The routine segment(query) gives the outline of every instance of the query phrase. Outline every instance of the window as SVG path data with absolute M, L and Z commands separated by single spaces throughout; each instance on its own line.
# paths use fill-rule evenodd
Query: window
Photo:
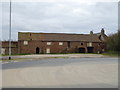
M 5 54 L 5 48 L 1 48 L 0 52 L 1 54 Z
M 47 48 L 46 51 L 46 53 L 50 53 L 50 48 Z
M 51 45 L 51 42 L 47 42 L 47 45 Z
M 106 50 L 102 49 L 103 52 Z
M 90 43 L 87 43 L 87 46 L 91 47 L 92 46 L 92 42 L 88 42 Z
M 59 42 L 59 45 L 63 45 L 63 42 Z
M 24 45 L 28 45 L 28 41 L 24 41 L 23 43 Z
M 80 43 L 80 45 L 83 45 L 83 43 Z

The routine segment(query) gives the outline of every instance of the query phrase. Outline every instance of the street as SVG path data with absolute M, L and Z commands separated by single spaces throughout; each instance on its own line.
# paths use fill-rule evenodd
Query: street
M 41 60 L 21 61 L 19 63 L 19 61 L 4 63 L 2 65 L 2 71 L 3 87 L 8 87 L 15 88 L 13 87 L 22 88 L 117 88 L 118 86 L 118 58 L 57 58 L 51 59 L 53 58 L 49 59 Z

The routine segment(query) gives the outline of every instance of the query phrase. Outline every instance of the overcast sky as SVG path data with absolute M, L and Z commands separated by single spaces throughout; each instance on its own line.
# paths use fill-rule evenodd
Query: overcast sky
M 70 0 L 66 2 L 48 2 L 50 1 L 44 2 L 12 2 L 12 40 L 17 40 L 18 32 L 21 31 L 31 31 L 38 32 L 57 33 L 73 33 L 88 34 L 91 30 L 96 33 L 99 32 L 100 32 L 101 28 L 105 28 L 106 32 L 107 35 L 117 32 L 118 28 L 118 3 L 116 2 L 90 2 L 86 3 L 76 2 Z M 0 4 L 0 9 L 2 6 L 2 30 L 3 34 L 2 36 L 2 40 L 8 40 L 9 32 L 9 3 L 5 2 L 7 3 L 4 3 Z M 1 14 L 0 16 L 1 18 Z

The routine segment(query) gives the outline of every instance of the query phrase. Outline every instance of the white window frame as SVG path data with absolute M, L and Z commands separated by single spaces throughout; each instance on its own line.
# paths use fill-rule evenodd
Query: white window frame
M 92 42 L 89 42 L 88 44 L 87 42 L 87 46 L 92 47 Z
M 50 53 L 50 48 L 46 48 L 46 53 Z
M 0 53 L 1 54 L 5 55 L 5 48 L 1 48 Z
M 63 46 L 63 42 L 59 42 L 60 47 L 62 44 Z
M 105 50 L 106 49 L 102 49 L 103 53 Z
M 47 42 L 47 45 L 51 45 L 53 43 L 51 42 Z
M 24 45 L 28 45 L 28 41 L 24 41 L 23 43 Z

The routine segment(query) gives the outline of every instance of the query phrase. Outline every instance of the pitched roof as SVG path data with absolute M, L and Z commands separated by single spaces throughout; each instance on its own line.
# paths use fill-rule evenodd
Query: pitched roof
M 25 32 L 19 32 L 18 39 L 19 40 L 32 40 L 30 39 L 34 40 L 49 41 L 76 41 L 91 42 L 103 42 L 98 38 L 100 37 L 96 34 L 75 34 L 61 33 L 39 33 Z
M 2 41 L 2 47 L 4 48 L 9 47 L 9 41 Z M 11 41 L 11 47 L 13 48 L 14 47 L 18 47 L 18 42 L 16 41 Z
M 95 34 L 69 34 L 55 33 L 44 33 L 43 36 L 44 37 L 43 41 L 78 41 L 91 42 L 101 42 L 101 41 L 97 35 Z

